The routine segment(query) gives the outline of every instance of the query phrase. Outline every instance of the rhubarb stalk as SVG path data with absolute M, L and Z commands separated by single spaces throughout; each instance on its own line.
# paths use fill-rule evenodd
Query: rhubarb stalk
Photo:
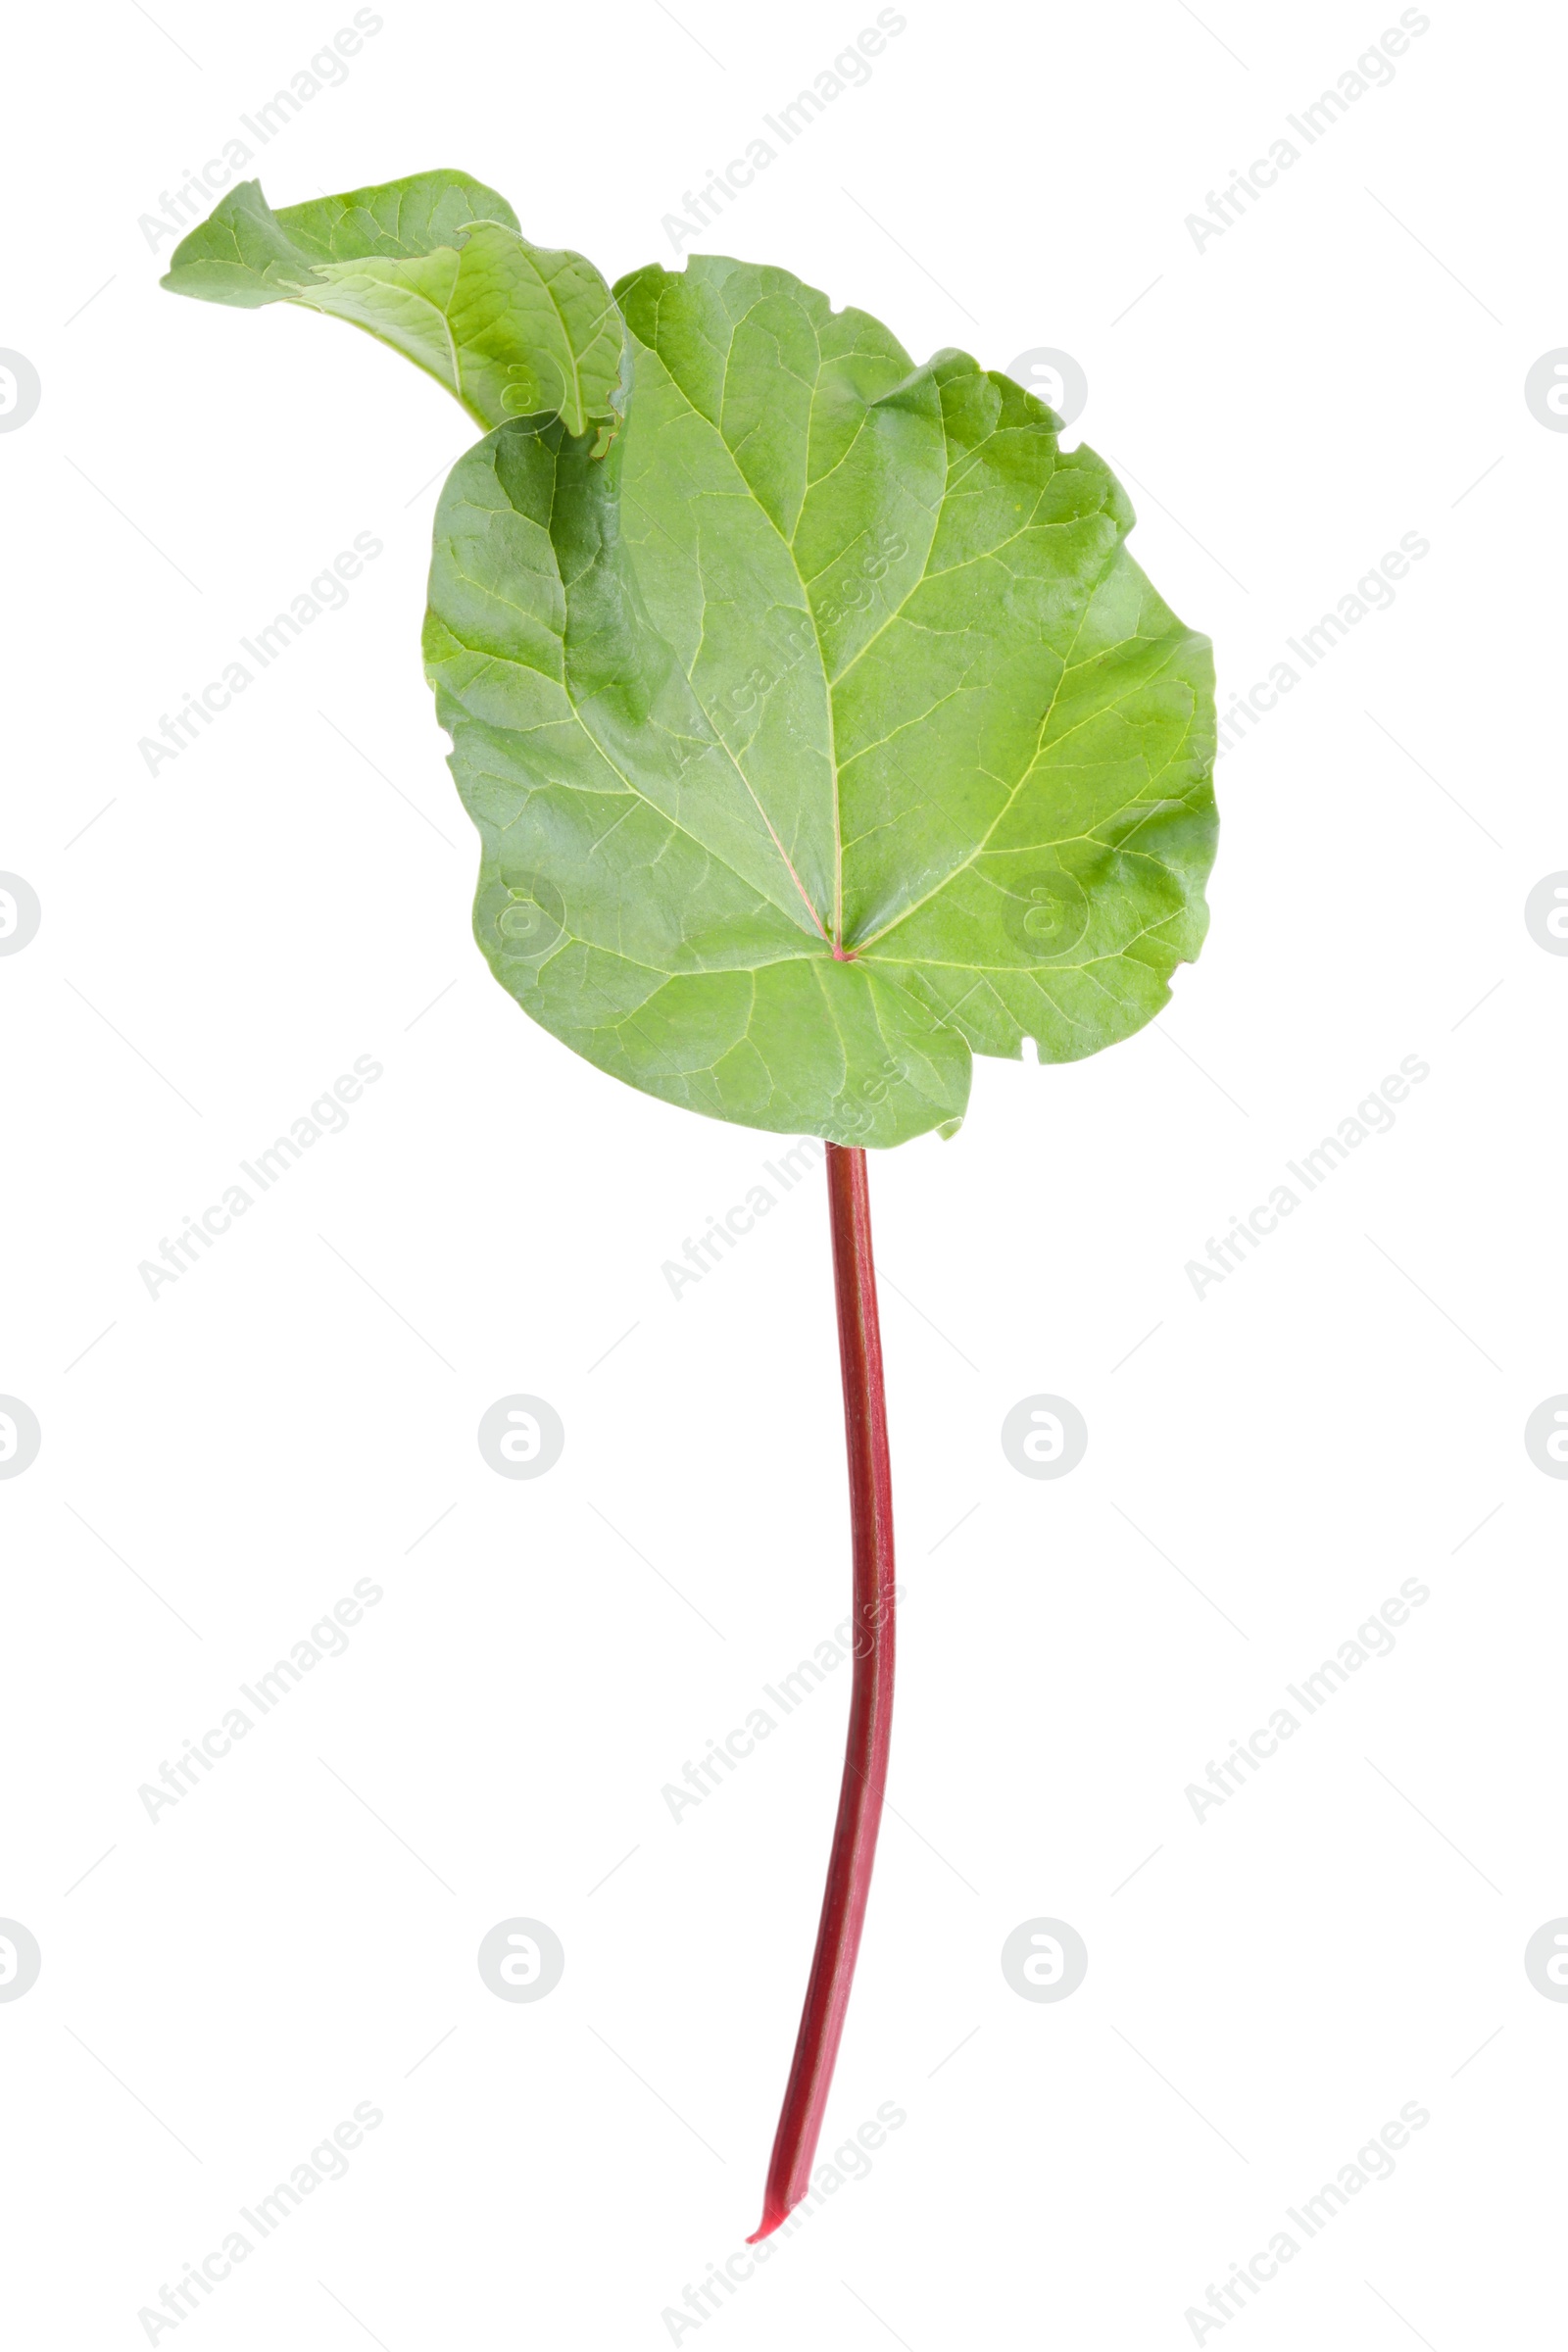
M 854 1673 L 845 1766 L 820 1923 L 795 2052 L 776 2133 L 760 2226 L 748 2243 L 768 2236 L 807 2193 L 846 2015 L 869 1890 L 887 1775 L 893 1695 L 895 1570 L 891 1477 L 865 1154 L 862 1149 L 827 1144 L 827 1176 L 848 1456 L 854 1577 Z

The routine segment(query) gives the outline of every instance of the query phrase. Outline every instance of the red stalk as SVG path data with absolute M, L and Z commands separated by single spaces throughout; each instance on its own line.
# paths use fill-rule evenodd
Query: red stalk
M 762 2220 L 749 2244 L 769 2235 L 807 2193 L 845 2020 L 869 1890 L 888 1766 L 894 1676 L 894 1549 L 891 1472 L 864 1150 L 829 1144 L 825 1147 L 850 1484 L 854 1578 L 855 1661 L 845 1766 L 817 1941 L 767 2180 Z

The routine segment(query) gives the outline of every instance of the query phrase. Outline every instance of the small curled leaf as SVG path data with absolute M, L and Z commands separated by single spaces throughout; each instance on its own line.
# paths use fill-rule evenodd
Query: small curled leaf
M 556 415 L 574 435 L 596 426 L 612 435 L 624 412 L 623 330 L 618 311 L 601 274 L 579 254 L 536 247 L 522 236 L 507 200 L 464 173 L 441 171 L 272 213 L 257 181 L 240 182 L 177 248 L 163 285 L 171 291 L 249 309 L 283 300 L 344 318 L 402 352 L 454 394 L 486 429 L 517 416 Z

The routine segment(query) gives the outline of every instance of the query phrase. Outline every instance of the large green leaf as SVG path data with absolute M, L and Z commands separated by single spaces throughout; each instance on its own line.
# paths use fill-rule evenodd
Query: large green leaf
M 522 415 L 558 414 L 574 435 L 617 418 L 625 401 L 621 376 L 624 337 L 619 314 L 600 273 L 578 254 L 537 248 L 522 237 L 507 201 L 463 172 L 438 172 L 272 213 L 256 181 L 238 183 L 175 251 L 163 283 L 169 290 L 249 309 L 284 300 L 345 318 L 399 350 L 442 383 L 483 427 Z
M 1127 1036 L 1160 1010 L 1175 963 L 1197 955 L 1207 920 L 1201 891 L 1214 849 L 1212 671 L 1207 643 L 1175 618 L 1123 548 L 1133 511 L 1105 465 L 1086 448 L 1061 453 L 1053 415 L 1014 383 L 951 351 L 918 368 L 882 325 L 771 269 L 695 256 L 682 273 L 642 270 L 614 288 L 633 365 L 625 426 L 607 459 L 564 408 L 505 424 L 457 464 L 438 509 L 424 650 L 459 787 L 484 842 L 475 933 L 499 979 L 533 1017 L 598 1065 L 651 1094 L 717 1117 L 854 1144 L 892 1145 L 962 1117 L 974 1053 L 1072 1060 Z

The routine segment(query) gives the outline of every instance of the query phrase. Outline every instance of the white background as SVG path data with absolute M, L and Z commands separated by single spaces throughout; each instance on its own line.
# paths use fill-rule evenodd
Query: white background
M 1080 433 L 1125 473 L 1140 514 L 1133 550 L 1182 615 L 1212 634 L 1227 703 L 1409 531 L 1431 554 L 1222 763 L 1211 939 L 1152 1028 L 1072 1069 L 979 1062 L 965 1130 L 874 1160 L 905 1599 L 890 1814 L 822 2154 L 891 2101 L 904 2128 L 700 2328 L 662 2319 L 754 2226 L 815 1926 L 848 1696 L 841 1675 L 678 1826 L 660 1794 L 844 1615 L 849 1552 L 825 1210 L 815 1176 L 678 1302 L 660 1266 L 757 1181 L 774 1141 L 667 1108 L 609 1081 L 518 1016 L 470 944 L 471 843 L 416 659 L 434 479 L 472 436 L 440 390 L 336 323 L 171 301 L 139 223 L 351 19 L 330 6 L 102 5 L 13 28 L 5 344 L 39 369 L 39 412 L 0 443 L 9 695 L 0 862 L 40 894 L 38 938 L 0 965 L 8 1118 L 2 1389 L 39 1415 L 40 1456 L 1 1489 L 5 1834 L 0 1909 L 39 1938 L 40 1980 L 0 2013 L 13 2340 L 108 2349 L 363 2100 L 384 2123 L 164 2344 L 766 2346 L 1181 2345 L 1476 2347 L 1537 2340 L 1558 2293 L 1567 2013 L 1526 1981 L 1526 1937 L 1564 1911 L 1563 1487 L 1526 1457 L 1525 1415 L 1568 1384 L 1561 1215 L 1563 962 L 1526 934 L 1526 892 L 1567 862 L 1558 703 L 1567 442 L 1526 409 L 1526 369 L 1568 338 L 1560 235 L 1562 31 L 1544 12 L 1433 5 L 1428 31 L 1242 220 L 1198 250 L 1184 221 L 1398 19 L 1370 1 L 1037 11 L 917 0 L 875 66 L 698 243 L 777 264 L 885 318 L 912 351 L 1067 349 L 1090 379 Z M 590 12 L 385 2 L 381 30 L 257 160 L 274 204 L 453 164 L 505 190 L 530 235 L 622 270 L 673 256 L 661 220 L 875 18 L 872 7 L 610 0 Z M 153 777 L 136 744 L 363 531 L 384 543 L 350 597 Z M 137 1268 L 362 1054 L 385 1076 L 195 1267 L 151 1299 Z M 156 1824 L 136 1793 L 364 1577 L 384 1592 L 350 1641 Z M 1184 1268 L 1409 1054 L 1431 1077 L 1241 1269 L 1198 1298 Z M 1238 1794 L 1198 1820 L 1184 1791 L 1410 1577 L 1430 1599 Z M 1183 2318 L 1409 2101 L 1431 2116 L 1397 2160 L 1222 2328 Z M 1004 1410 L 1048 1390 L 1086 1413 L 1088 1458 L 1059 1484 L 1017 1477 L 998 1444 Z M 567 1446 L 548 1478 L 501 1481 L 474 1445 L 482 1409 L 515 1390 L 555 1402 Z M 517 1913 L 557 1930 L 566 1975 L 543 2003 L 497 2001 L 474 1966 L 482 1933 Z M 1037 1914 L 1072 1922 L 1091 1961 L 1071 2000 L 1025 2003 L 1000 1973 L 1004 1936 Z

